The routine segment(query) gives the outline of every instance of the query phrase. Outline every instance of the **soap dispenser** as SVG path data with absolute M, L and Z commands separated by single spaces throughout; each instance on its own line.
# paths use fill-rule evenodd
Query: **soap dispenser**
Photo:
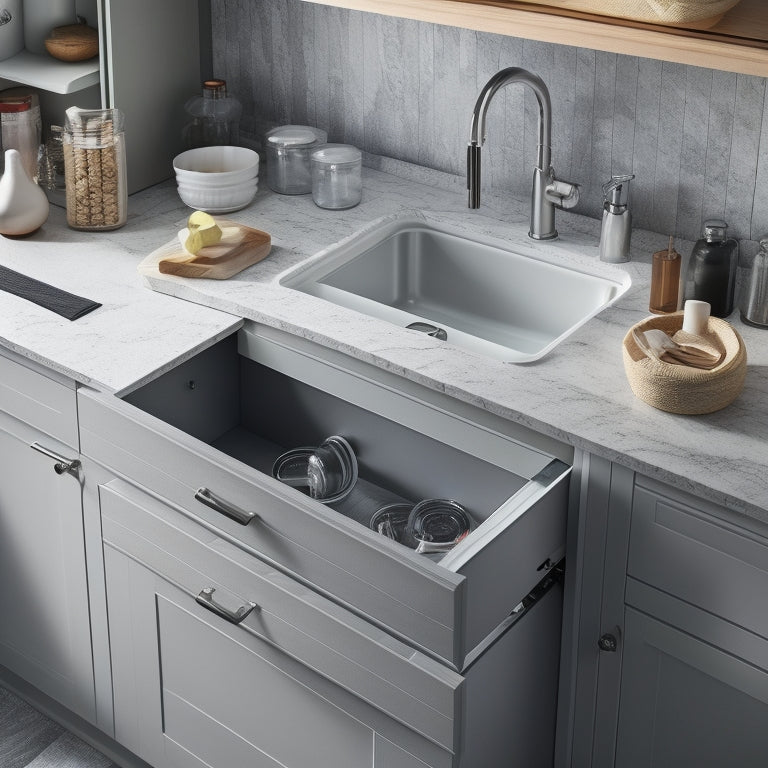
M 632 217 L 628 206 L 629 188 L 629 182 L 636 177 L 632 174 L 613 176 L 602 188 L 604 199 L 602 226 L 599 251 L 601 261 L 615 263 L 627 262 L 630 258 L 630 246 Z

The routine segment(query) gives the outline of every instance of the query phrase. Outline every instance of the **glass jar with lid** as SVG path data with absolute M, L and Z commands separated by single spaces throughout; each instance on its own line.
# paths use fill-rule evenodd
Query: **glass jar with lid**
M 328 144 L 313 151 L 311 156 L 312 174 L 312 192 L 314 202 L 321 208 L 340 210 L 353 207 L 360 202 L 362 191 L 361 166 L 362 152 L 354 146 L 341 144 Z
M 70 227 L 80 230 L 110 230 L 122 226 L 127 221 L 127 184 L 125 146 L 123 127 L 125 118 L 119 109 L 87 110 L 72 107 L 66 110 L 66 119 L 62 138 L 65 170 L 67 222 Z
M 292 195 L 309 194 L 312 190 L 312 182 L 310 156 L 312 151 L 327 141 L 327 134 L 324 130 L 308 126 L 296 125 L 285 125 L 271 130 L 266 135 L 267 183 L 272 190 L 280 194 Z

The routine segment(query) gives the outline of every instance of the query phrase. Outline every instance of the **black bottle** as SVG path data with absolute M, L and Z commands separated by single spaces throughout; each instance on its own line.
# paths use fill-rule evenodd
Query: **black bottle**
M 711 306 L 711 315 L 722 318 L 730 315 L 734 307 L 734 300 L 736 273 L 738 262 L 738 241 L 727 238 L 727 223 L 721 220 L 707 220 L 704 224 L 703 237 L 695 243 L 689 259 L 685 281 L 684 300 L 693 299 L 708 302 Z

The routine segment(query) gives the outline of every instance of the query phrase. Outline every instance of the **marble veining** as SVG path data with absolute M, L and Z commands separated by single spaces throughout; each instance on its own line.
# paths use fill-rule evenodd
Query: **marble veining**
M 657 411 L 634 397 L 625 378 L 620 344 L 628 328 L 648 314 L 650 255 L 666 245 L 666 235 L 640 229 L 633 231 L 632 261 L 622 265 L 603 265 L 598 258 L 599 222 L 588 217 L 558 211 L 559 241 L 533 244 L 527 239 L 528 201 L 505 194 L 487 194 L 481 211 L 468 211 L 461 178 L 392 160 L 367 158 L 372 167 L 365 167 L 362 204 L 346 211 L 327 211 L 314 206 L 310 196 L 280 196 L 262 188 L 251 206 L 231 216 L 239 222 L 271 232 L 274 249 L 268 258 L 227 280 L 193 280 L 158 274 L 143 279 L 136 267 L 153 251 L 173 239 L 189 214 L 170 182 L 132 196 L 127 226 L 98 236 L 68 230 L 59 209 L 33 237 L 3 242 L 0 263 L 66 289 L 104 302 L 104 307 L 73 323 L 0 291 L 0 343 L 82 382 L 117 392 L 129 391 L 241 326 L 242 319 L 274 327 L 368 362 L 571 445 L 599 455 L 768 522 L 764 451 L 768 436 L 768 333 L 741 324 L 736 313 L 729 319 L 745 338 L 750 362 L 744 391 L 732 406 L 709 416 L 683 417 Z M 540 361 L 517 365 L 487 358 L 282 286 L 280 278 L 316 258 L 323 250 L 384 217 L 416 215 L 474 236 L 520 245 L 544 256 L 587 265 L 592 270 L 615 270 L 630 277 L 633 285 L 618 301 L 576 331 Z M 679 241 L 678 251 L 689 254 L 691 241 Z
M 666 245 L 665 235 L 637 229 L 633 233 L 631 261 L 623 265 L 602 265 L 598 258 L 599 223 L 590 218 L 558 211 L 559 241 L 534 244 L 540 254 L 557 259 L 566 253 L 572 264 L 585 263 L 593 270 L 615 269 L 630 276 L 633 285 L 620 300 L 583 326 L 540 361 L 519 365 L 492 360 L 281 286 L 280 278 L 322 257 L 325 249 L 389 216 L 414 216 L 486 239 L 501 240 L 527 248 L 528 203 L 506 195 L 489 195 L 481 212 L 467 211 L 463 186 L 443 173 L 430 176 L 423 168 L 413 170 L 414 179 L 364 168 L 364 192 L 361 206 L 342 212 L 321 211 L 308 196 L 284 197 L 260 190 L 253 205 L 238 214 L 239 221 L 271 231 L 275 248 L 271 257 L 226 281 L 187 280 L 158 274 L 147 278 L 153 289 L 275 327 L 374 364 L 550 436 L 768 521 L 764 472 L 765 441 L 768 437 L 768 417 L 764 405 L 768 391 L 768 337 L 765 332 L 741 324 L 736 313 L 729 318 L 746 339 L 751 363 L 744 392 L 733 406 L 710 416 L 686 417 L 660 412 L 634 398 L 625 378 L 620 344 L 629 327 L 648 315 L 650 254 Z M 687 256 L 693 243 L 679 240 L 678 249 Z M 395 163 L 391 170 L 405 170 Z

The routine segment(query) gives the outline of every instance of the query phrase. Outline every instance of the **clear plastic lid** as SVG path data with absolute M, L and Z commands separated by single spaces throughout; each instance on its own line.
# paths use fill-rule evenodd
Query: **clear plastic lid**
M 313 162 L 320 163 L 324 165 L 334 166 L 356 164 L 361 162 L 362 154 L 361 150 L 351 145 L 339 144 L 327 144 L 313 151 L 311 157 Z
M 124 115 L 118 108 L 87 110 L 72 106 L 66 110 L 64 130 L 77 142 L 82 142 L 90 146 L 112 145 L 115 137 L 124 132 Z
M 328 134 L 324 131 L 310 126 L 292 125 L 287 125 L 271 129 L 266 135 L 267 143 L 274 147 L 281 148 L 308 148 L 325 142 Z

